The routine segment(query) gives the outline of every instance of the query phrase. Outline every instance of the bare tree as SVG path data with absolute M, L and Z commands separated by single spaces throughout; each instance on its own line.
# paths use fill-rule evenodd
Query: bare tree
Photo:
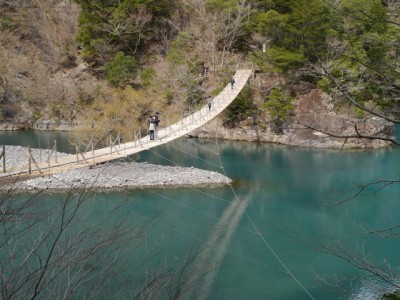
M 349 40 L 345 43 L 340 43 L 332 39 L 328 45 L 329 49 L 328 54 L 332 59 L 328 57 L 321 58 L 316 67 L 316 73 L 327 79 L 332 85 L 331 91 L 337 96 L 371 115 L 382 118 L 390 122 L 399 123 L 399 115 L 400 87 L 398 80 L 400 75 L 399 62 L 399 49 L 400 41 L 398 37 L 390 40 L 386 46 L 384 58 L 380 58 L 377 63 L 371 59 L 367 59 L 356 50 L 355 39 L 349 34 Z M 367 24 L 373 22 L 377 24 L 382 23 L 388 23 L 392 30 L 398 30 L 400 25 L 398 22 L 400 16 L 399 7 L 397 1 L 387 1 L 387 19 L 377 19 L 377 16 L 372 15 L 370 11 L 358 7 L 354 13 L 345 11 L 340 7 L 340 2 L 335 1 L 331 1 L 331 6 L 345 19 L 349 19 L 354 22 L 359 22 Z M 371 108 L 357 101 L 357 92 L 364 89 L 367 85 L 372 83 L 380 86 L 382 97 L 389 98 L 392 104 L 388 110 L 379 110 L 374 107 Z M 351 61 L 358 69 L 359 74 L 354 74 L 346 68 L 341 61 L 342 58 Z M 368 44 L 364 45 L 365 51 L 368 51 Z M 350 27 L 349 31 L 354 30 Z
M 106 24 L 104 30 L 114 36 L 119 38 L 123 44 L 124 40 L 128 40 L 134 36 L 135 38 L 135 46 L 131 53 L 135 54 L 137 50 L 142 38 L 143 33 L 145 32 L 148 24 L 152 19 L 152 15 L 146 10 L 146 8 L 141 6 L 134 11 L 130 11 L 126 17 L 118 14 L 115 14 L 110 18 L 103 17 L 106 19 Z
M 41 298 L 52 299 L 94 299 L 98 297 L 112 298 L 165 299 L 165 295 L 174 299 L 180 299 L 190 287 L 188 279 L 194 271 L 190 256 L 185 257 L 182 262 L 172 266 L 165 265 L 151 268 L 147 266 L 148 257 L 144 256 L 135 263 L 131 259 L 140 247 L 144 247 L 145 239 L 151 220 L 133 224 L 122 203 L 100 217 L 90 217 L 90 210 L 93 204 L 90 200 L 92 193 L 90 188 L 80 191 L 71 188 L 65 196 L 61 195 L 59 200 L 51 199 L 41 192 L 30 195 L 16 195 L 11 190 L 2 195 L 0 201 L 0 293 L 2 299 L 37 299 Z M 150 257 L 155 253 L 149 252 Z M 141 284 L 139 278 L 143 278 Z
M 399 39 L 397 34 L 393 34 L 399 27 L 399 8 L 396 2 L 386 1 L 386 17 L 378 17 L 362 6 L 349 9 L 343 8 L 343 1 L 328 1 L 327 5 L 343 18 L 346 30 L 342 38 L 330 37 L 326 42 L 326 50 L 320 53 L 317 62 L 307 68 L 301 70 L 303 74 L 315 77 L 321 85 L 325 86 L 329 93 L 331 110 L 342 107 L 346 107 L 348 115 L 361 115 L 353 118 L 348 117 L 349 123 L 353 123 L 353 129 L 349 128 L 346 133 L 319 126 L 310 122 L 298 121 L 299 128 L 313 129 L 327 136 L 343 139 L 344 143 L 350 139 L 362 139 L 377 140 L 398 145 L 398 141 L 393 138 L 393 132 L 394 124 L 400 124 L 400 87 L 398 82 L 400 77 L 399 60 Z M 376 32 L 364 32 L 365 36 L 361 38 L 358 27 L 364 28 L 360 24 L 373 24 L 378 27 L 385 26 L 387 34 L 381 36 L 382 41 L 373 40 L 377 36 Z M 372 47 L 376 47 L 380 56 L 368 52 Z M 384 44 L 383 42 L 390 34 L 394 35 Z M 378 92 L 369 92 L 374 89 Z M 377 130 L 368 130 L 374 127 Z M 364 92 L 369 96 L 363 96 Z
M 360 139 L 381 140 L 396 146 L 400 145 L 399 141 L 393 137 L 393 132 L 365 131 L 364 125 L 370 120 L 375 120 L 375 124 L 385 124 L 396 125 L 400 124 L 400 112 L 399 108 L 400 92 L 399 80 L 400 76 L 399 61 L 399 37 L 397 33 L 386 43 L 378 44 L 383 54 L 374 61 L 365 54 L 369 49 L 368 39 L 363 45 L 358 39 L 358 31 L 349 25 L 345 33 L 346 39 L 331 38 L 327 43 L 327 48 L 325 52 L 320 54 L 318 61 L 308 69 L 302 71 L 321 80 L 320 83 L 329 86 L 329 94 L 331 99 L 337 107 L 353 108 L 362 112 L 363 117 L 356 121 L 352 119 L 350 123 L 354 122 L 353 129 L 347 133 L 335 132 L 329 128 L 329 124 L 323 128 L 311 123 L 300 123 L 300 128 L 305 128 L 320 132 L 327 136 L 343 139 L 343 145 L 350 139 Z M 344 260 L 351 266 L 384 282 L 387 289 L 382 291 L 382 295 L 388 292 L 387 299 L 400 299 L 399 294 L 400 288 L 398 267 L 391 264 L 383 257 L 374 257 L 371 250 L 366 246 L 357 243 L 354 236 L 347 237 L 337 236 L 329 238 L 317 246 L 311 239 L 306 242 L 316 250 L 329 254 Z M 382 1 L 386 7 L 387 18 L 378 18 L 369 11 L 363 9 L 362 5 L 354 7 L 354 11 L 344 9 L 341 5 L 344 1 L 326 1 L 338 14 L 350 23 L 373 24 L 383 24 L 390 27 L 387 33 L 399 32 L 399 1 Z M 380 227 L 367 224 L 358 224 L 353 220 L 359 227 L 361 231 L 360 235 L 364 237 L 374 237 L 380 239 L 398 239 L 400 226 L 397 219 L 390 226 Z M 337 201 L 334 205 L 341 205 L 350 201 L 356 201 L 356 197 L 368 189 L 377 193 L 391 185 L 399 185 L 399 178 L 383 178 L 376 181 L 357 186 L 351 196 Z M 317 274 L 317 279 L 328 287 L 345 293 L 349 292 L 355 278 L 347 278 L 332 276 L 330 278 Z M 387 106 L 379 106 L 379 101 L 361 101 L 360 92 L 368 89 L 371 85 L 378 86 L 380 91 L 380 96 L 386 100 Z
M 251 11 L 251 1 L 247 0 L 237 0 L 234 6 L 223 8 L 219 8 L 207 9 L 207 1 L 203 0 L 187 0 L 183 2 L 188 6 L 190 10 L 196 11 L 196 19 L 189 30 L 196 36 L 200 36 L 199 43 L 200 49 L 204 49 L 207 53 L 211 53 L 211 57 L 212 65 L 215 71 L 217 66 L 223 66 L 225 62 L 226 53 L 231 50 L 235 42 L 245 33 L 244 28 L 244 23 L 250 15 Z

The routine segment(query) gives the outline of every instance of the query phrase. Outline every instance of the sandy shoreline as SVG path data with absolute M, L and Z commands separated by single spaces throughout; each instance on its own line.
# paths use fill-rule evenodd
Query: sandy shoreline
M 21 181 L 13 185 L 13 190 L 23 191 L 42 190 L 51 190 L 82 189 L 105 190 L 145 188 L 156 187 L 182 187 L 205 186 L 214 187 L 228 184 L 232 181 L 227 177 L 217 172 L 203 170 L 192 167 L 164 166 L 146 163 L 128 162 L 112 162 L 87 168 L 73 170 L 58 174 Z M 19 146 L 6 146 L 6 164 L 7 168 L 27 163 L 27 148 Z M 48 150 L 30 149 L 35 160 L 40 161 L 46 160 L 49 154 Z M 0 189 L 10 189 L 9 185 L 2 185 Z M 69 154 L 57 153 L 58 158 Z M 0 173 L 0 179 L 4 174 Z

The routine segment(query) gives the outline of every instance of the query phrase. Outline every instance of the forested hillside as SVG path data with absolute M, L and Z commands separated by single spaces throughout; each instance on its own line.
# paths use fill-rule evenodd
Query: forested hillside
M 142 126 L 147 115 L 157 110 L 162 112 L 164 119 L 174 120 L 203 104 L 206 97 L 216 95 L 227 82 L 239 64 L 253 66 L 256 72 L 249 85 L 220 119 L 226 134 L 236 139 L 260 140 L 297 144 L 313 138 L 325 138 L 330 135 L 391 137 L 390 124 L 399 118 L 400 77 L 399 73 L 400 5 L 396 0 L 109 0 L 22 0 L 8 1 L 1 1 L 0 30 L 0 99 L 1 103 L 0 118 L 5 121 L 24 122 L 37 126 L 45 121 L 95 124 L 99 132 L 119 131 L 129 138 Z M 243 128 L 236 134 L 232 135 L 232 128 Z

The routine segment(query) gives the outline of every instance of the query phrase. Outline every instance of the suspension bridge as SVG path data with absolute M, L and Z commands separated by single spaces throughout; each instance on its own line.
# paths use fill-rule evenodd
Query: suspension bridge
M 123 158 L 166 143 L 186 135 L 192 131 L 200 127 L 216 117 L 236 98 L 247 82 L 252 72 L 252 69 L 238 69 L 233 77 L 235 82 L 232 86 L 230 82 L 217 96 L 213 98 L 211 110 L 206 105 L 192 114 L 167 127 L 158 130 L 156 140 L 150 140 L 148 136 L 136 138 L 134 141 L 123 143 L 110 142 L 110 146 L 99 149 L 93 149 L 82 153 L 77 151 L 76 155 L 74 154 L 58 158 L 58 160 L 56 155 L 54 161 L 49 160 L 45 162 L 36 163 L 31 157 L 29 163 L 20 166 L 14 167 L 6 171 L 4 167 L 5 162 L 3 159 L 3 173 L 0 178 L 29 177 L 49 175 L 64 172 L 70 170 L 87 167 L 98 164 Z

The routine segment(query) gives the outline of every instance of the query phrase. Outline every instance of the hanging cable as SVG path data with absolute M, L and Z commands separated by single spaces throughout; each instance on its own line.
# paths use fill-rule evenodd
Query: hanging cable
M 271 246 L 266 240 L 247 212 L 246 208 L 245 210 L 245 214 L 248 219 L 252 225 L 256 233 L 267 247 L 269 250 L 281 265 L 292 278 L 302 289 L 311 299 L 315 300 L 315 299 L 307 289 L 296 277 L 290 270 L 275 251 Z M 230 187 L 233 194 L 236 199 L 239 199 L 236 192 L 231 184 L 229 184 Z M 227 176 L 224 168 L 222 168 L 223 171 L 225 176 Z M 222 160 L 221 160 L 219 155 L 219 159 L 222 166 Z
M 316 300 L 307 289 L 297 278 L 290 270 L 289 268 L 283 261 L 278 254 L 267 241 L 262 234 L 248 213 L 246 208 L 242 208 L 244 209 L 244 213 L 252 226 L 256 234 L 274 257 L 275 257 L 279 264 L 283 267 L 286 272 L 296 283 L 311 299 Z M 218 166 L 223 172 L 226 177 L 227 175 L 219 153 L 202 147 L 206 150 L 217 155 L 220 165 Z M 183 166 L 174 161 L 169 159 L 151 149 L 151 152 L 160 157 L 176 165 Z M 231 183 L 229 186 L 236 200 L 236 201 L 240 201 L 238 196 Z M 189 155 L 200 160 L 204 160 L 202 159 L 192 154 Z M 189 154 L 187 151 L 180 149 L 179 150 L 184 153 Z M 191 143 L 194 144 L 196 143 Z M 211 164 L 214 165 L 216 164 Z

